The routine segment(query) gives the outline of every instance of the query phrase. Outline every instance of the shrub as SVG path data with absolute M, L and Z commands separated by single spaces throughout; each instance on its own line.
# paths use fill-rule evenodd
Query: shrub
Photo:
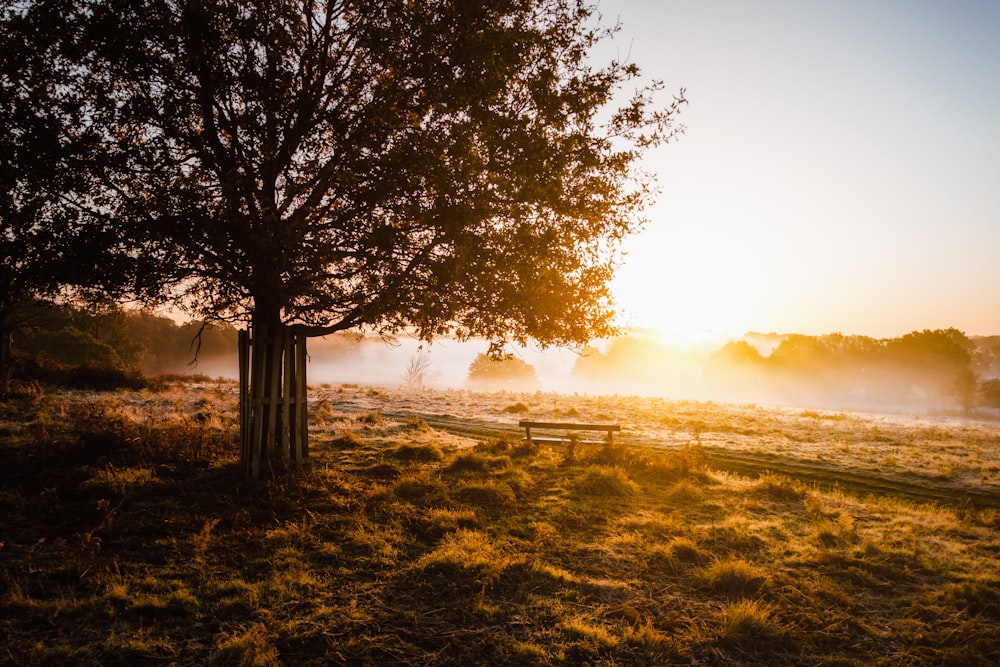
M 147 381 L 141 372 L 137 369 L 122 369 L 94 362 L 87 362 L 72 369 L 68 376 L 68 385 L 74 388 L 107 391 L 118 389 L 141 389 L 147 386 Z
M 535 391 L 538 387 L 538 380 L 534 367 L 523 360 L 511 354 L 506 355 L 499 359 L 495 359 L 485 354 L 479 354 L 469 366 L 468 381 L 474 389 L 497 389 L 517 391 Z
M 986 380 L 979 384 L 978 391 L 979 399 L 982 405 L 994 408 L 1000 408 L 1000 377 Z
M 15 376 L 26 381 L 79 389 L 86 389 L 98 391 L 110 391 L 120 389 L 142 389 L 148 385 L 147 380 L 138 369 L 126 369 L 95 361 L 89 361 L 77 366 L 64 364 L 50 357 L 39 355 L 34 357 L 17 359 L 14 372 Z

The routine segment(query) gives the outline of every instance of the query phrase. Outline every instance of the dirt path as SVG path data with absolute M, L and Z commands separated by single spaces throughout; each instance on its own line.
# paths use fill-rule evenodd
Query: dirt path
M 994 492 L 960 486 L 934 482 L 925 478 L 911 479 L 847 469 L 840 466 L 826 465 L 792 459 L 730 451 L 713 447 L 705 447 L 706 458 L 710 466 L 716 469 L 751 476 L 767 472 L 776 473 L 824 488 L 838 487 L 853 493 L 904 497 L 912 500 L 950 504 L 970 502 L 977 507 L 1000 507 L 1000 497 Z
M 1000 507 L 1000 495 L 990 490 L 978 489 L 928 478 L 846 468 L 842 466 L 773 455 L 731 450 L 716 446 L 702 446 L 709 466 L 717 470 L 753 476 L 768 472 L 776 473 L 824 488 L 838 487 L 853 493 L 904 497 L 911 500 L 949 504 L 969 502 L 978 507 Z M 421 418 L 435 429 L 470 438 L 498 437 L 503 434 L 521 435 L 521 431 L 512 426 L 516 420 L 501 422 L 439 414 L 401 413 L 386 412 L 385 416 L 396 419 L 414 416 Z M 675 448 L 653 441 L 638 441 L 629 438 L 629 444 L 659 448 Z

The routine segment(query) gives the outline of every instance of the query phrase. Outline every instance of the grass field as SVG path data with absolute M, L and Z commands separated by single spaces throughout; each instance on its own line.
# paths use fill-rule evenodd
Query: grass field
M 665 401 L 632 397 L 405 392 L 346 385 L 311 389 L 312 470 L 251 487 L 236 468 L 236 396 L 232 382 L 173 383 L 160 390 L 95 394 L 53 391 L 0 402 L 0 663 L 16 665 L 593 664 L 991 665 L 1000 661 L 1000 424 L 982 421 Z M 625 430 L 615 446 L 571 444 L 538 447 L 520 442 L 516 420 L 619 421 Z

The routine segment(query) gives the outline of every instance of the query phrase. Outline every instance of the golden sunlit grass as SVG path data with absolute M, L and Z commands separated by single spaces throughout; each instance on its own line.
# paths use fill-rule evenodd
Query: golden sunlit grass
M 37 393 L 0 404 L 0 515 L 0 622 L 3 662 L 13 664 L 597 664 L 813 664 L 817 665 L 992 664 L 1000 654 L 1000 514 L 995 475 L 1000 427 L 983 423 L 761 409 L 749 406 L 661 402 L 627 397 L 392 392 L 345 385 L 312 390 L 311 470 L 249 487 L 236 466 L 236 400 L 231 383 L 204 381 L 96 396 L 79 392 Z M 522 442 L 515 423 L 521 414 L 540 418 L 622 422 L 626 432 L 614 445 L 538 446 Z M 918 492 L 930 483 L 938 485 L 933 503 Z

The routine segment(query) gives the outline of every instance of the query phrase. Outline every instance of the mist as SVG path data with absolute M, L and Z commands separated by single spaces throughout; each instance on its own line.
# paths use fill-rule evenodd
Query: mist
M 880 339 L 839 333 L 820 336 L 751 332 L 734 339 L 681 344 L 664 340 L 655 331 L 636 329 L 619 338 L 598 341 L 582 349 L 507 346 L 508 360 L 491 369 L 486 340 L 439 339 L 430 344 L 405 336 L 389 341 L 373 336 L 344 333 L 309 340 L 307 374 L 309 384 L 355 384 L 371 386 L 575 394 L 661 397 L 667 399 L 828 409 L 1000 416 L 1000 336 L 970 337 L 955 329 L 915 331 L 899 338 Z M 178 326 L 166 320 L 137 315 L 128 317 L 129 336 L 116 336 L 135 343 L 123 346 L 118 358 L 131 349 L 141 350 L 137 360 L 144 374 L 198 373 L 214 377 L 237 378 L 236 332 L 234 328 L 203 329 L 196 322 Z M 42 350 L 55 355 L 73 347 L 61 337 Z M 202 332 L 197 363 L 191 364 L 194 335 Z
M 921 331 L 896 339 L 879 340 L 856 336 L 749 333 L 739 339 L 682 346 L 663 343 L 655 334 L 640 332 L 613 340 L 598 341 L 583 350 L 507 347 L 507 351 L 530 366 L 535 372 L 534 390 L 567 394 L 655 396 L 670 399 L 883 412 L 976 413 L 980 416 L 998 416 L 998 410 L 976 399 L 976 381 L 1000 376 L 1000 346 L 998 337 L 970 339 L 956 330 Z M 487 340 L 439 340 L 429 345 L 407 337 L 390 342 L 371 337 L 336 336 L 310 341 L 309 384 L 356 384 L 396 388 L 408 384 L 407 369 L 418 354 L 425 358 L 421 386 L 440 389 L 512 390 L 508 383 L 470 383 L 470 364 L 488 349 Z
M 582 349 L 507 346 L 508 359 L 496 363 L 486 356 L 488 340 L 439 339 L 429 344 L 404 335 L 392 341 L 356 333 L 342 333 L 309 340 L 307 373 L 310 384 L 355 384 L 371 386 L 576 394 L 662 397 L 667 399 L 884 412 L 927 412 L 998 417 L 1000 409 L 1000 336 L 970 336 L 952 328 L 915 331 L 900 337 L 880 339 L 835 333 L 817 336 L 789 333 L 749 332 L 740 337 L 681 344 L 650 329 L 633 329 L 619 338 L 597 341 Z M 46 312 L 46 326 L 17 332 L 12 341 L 18 354 L 70 367 L 86 364 L 135 369 L 148 376 L 194 372 L 211 377 L 237 378 L 237 329 L 229 325 L 184 323 L 143 311 L 89 311 L 69 306 L 51 306 Z

